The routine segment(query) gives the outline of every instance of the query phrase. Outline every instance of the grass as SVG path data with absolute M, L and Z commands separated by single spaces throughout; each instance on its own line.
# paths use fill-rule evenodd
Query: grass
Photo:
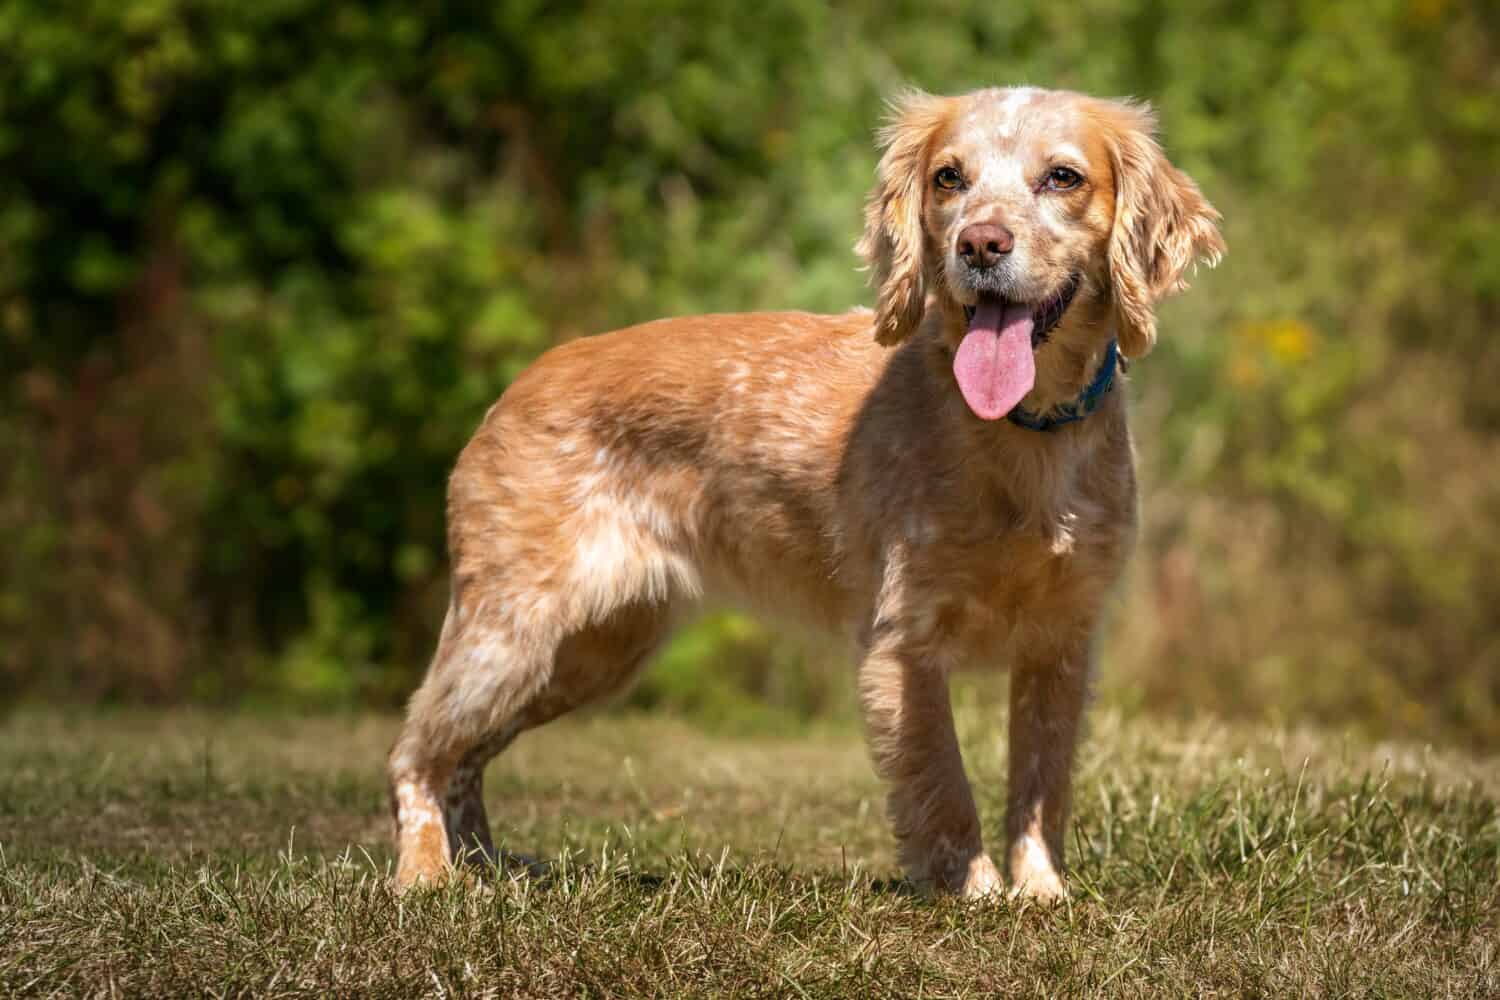
M 1099 710 L 1081 756 L 1071 845 L 1072 901 L 1051 911 L 1007 902 L 979 906 L 913 896 L 897 882 L 879 794 L 854 731 L 826 730 L 804 738 L 719 738 L 668 718 L 608 715 L 563 722 L 524 738 L 492 767 L 485 798 L 505 844 L 555 861 L 549 880 L 460 886 L 398 898 L 389 891 L 388 818 L 379 766 L 396 724 L 389 717 L 299 718 L 181 713 L 82 714 L 36 709 L 12 714 L 0 730 L 0 994 L 590 996 L 1500 996 L 1500 761 L 1408 746 L 1359 744 L 1323 733 L 1160 722 Z M 959 715 L 987 830 L 997 830 L 1003 801 L 1003 727 L 971 700 Z

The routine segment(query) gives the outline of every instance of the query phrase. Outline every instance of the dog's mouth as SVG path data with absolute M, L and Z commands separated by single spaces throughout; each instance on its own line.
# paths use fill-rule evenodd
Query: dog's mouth
M 1031 343 L 1033 350 L 1045 342 L 1049 333 L 1059 324 L 1081 286 L 1081 276 L 1074 273 L 1056 293 L 1040 303 L 1032 306 L 1031 313 L 1032 320 Z M 963 306 L 966 318 L 971 325 L 978 309 L 987 303 L 996 303 L 1004 310 L 1020 303 L 1013 303 L 1001 296 L 981 293 L 978 304 Z
M 974 414 L 984 420 L 996 420 L 1011 412 L 1032 389 L 1035 382 L 1034 352 L 1061 320 L 1078 290 L 1081 281 L 1075 275 L 1056 293 L 1040 303 L 1011 302 L 998 296 L 982 295 L 974 306 L 966 306 L 967 331 L 954 357 L 954 373 L 963 397 Z

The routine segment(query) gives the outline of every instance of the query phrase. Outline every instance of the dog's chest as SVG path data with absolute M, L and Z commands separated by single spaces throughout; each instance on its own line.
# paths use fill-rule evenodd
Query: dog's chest
M 1001 654 L 1021 627 L 1055 628 L 1091 616 L 1118 574 L 1123 555 L 1124 527 L 1106 518 L 1069 513 L 1040 525 L 1028 524 L 998 529 L 948 545 L 935 545 L 915 554 L 910 593 L 911 626 L 937 645 L 990 659 Z

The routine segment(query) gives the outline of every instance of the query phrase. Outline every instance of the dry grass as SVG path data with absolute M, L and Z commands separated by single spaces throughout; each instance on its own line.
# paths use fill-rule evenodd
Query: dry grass
M 915 897 L 894 882 L 879 793 L 854 732 L 828 731 L 797 740 L 723 740 L 663 717 L 601 717 L 563 723 L 525 738 L 492 769 L 486 798 L 506 845 L 554 860 L 552 877 L 393 897 L 386 884 L 388 823 L 379 765 L 395 727 L 391 718 L 296 719 L 192 714 L 68 714 L 32 710 L 10 717 L 0 735 L 0 994 L 835 996 L 1147 995 L 1490 996 L 1500 994 L 1500 770 L 1496 761 L 1401 746 L 1368 746 L 1317 733 L 1167 724 L 1099 712 L 1081 763 L 1072 851 L 1073 901 L 1051 912 L 1012 904 L 977 906 Z M 998 828 L 1004 766 L 999 729 L 972 703 L 959 714 L 988 830 Z

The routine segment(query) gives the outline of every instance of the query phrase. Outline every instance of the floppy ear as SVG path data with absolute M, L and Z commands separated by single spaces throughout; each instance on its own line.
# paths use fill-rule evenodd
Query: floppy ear
M 1116 187 L 1115 214 L 1109 248 L 1109 267 L 1121 350 L 1128 358 L 1139 358 L 1150 351 L 1156 339 L 1155 305 L 1160 300 L 1185 288 L 1188 268 L 1199 261 L 1215 266 L 1226 249 L 1216 224 L 1221 217 L 1187 175 L 1169 163 L 1154 137 L 1155 119 L 1148 105 L 1123 102 L 1103 102 L 1101 117 L 1109 135 Z
M 878 136 L 884 152 L 877 169 L 877 181 L 867 201 L 865 230 L 855 249 L 870 264 L 872 285 L 877 289 L 875 336 L 881 345 L 895 345 L 911 334 L 924 315 L 926 288 L 926 240 L 922 217 L 928 147 L 936 131 L 946 117 L 951 100 L 913 91 L 893 102 L 891 119 Z

